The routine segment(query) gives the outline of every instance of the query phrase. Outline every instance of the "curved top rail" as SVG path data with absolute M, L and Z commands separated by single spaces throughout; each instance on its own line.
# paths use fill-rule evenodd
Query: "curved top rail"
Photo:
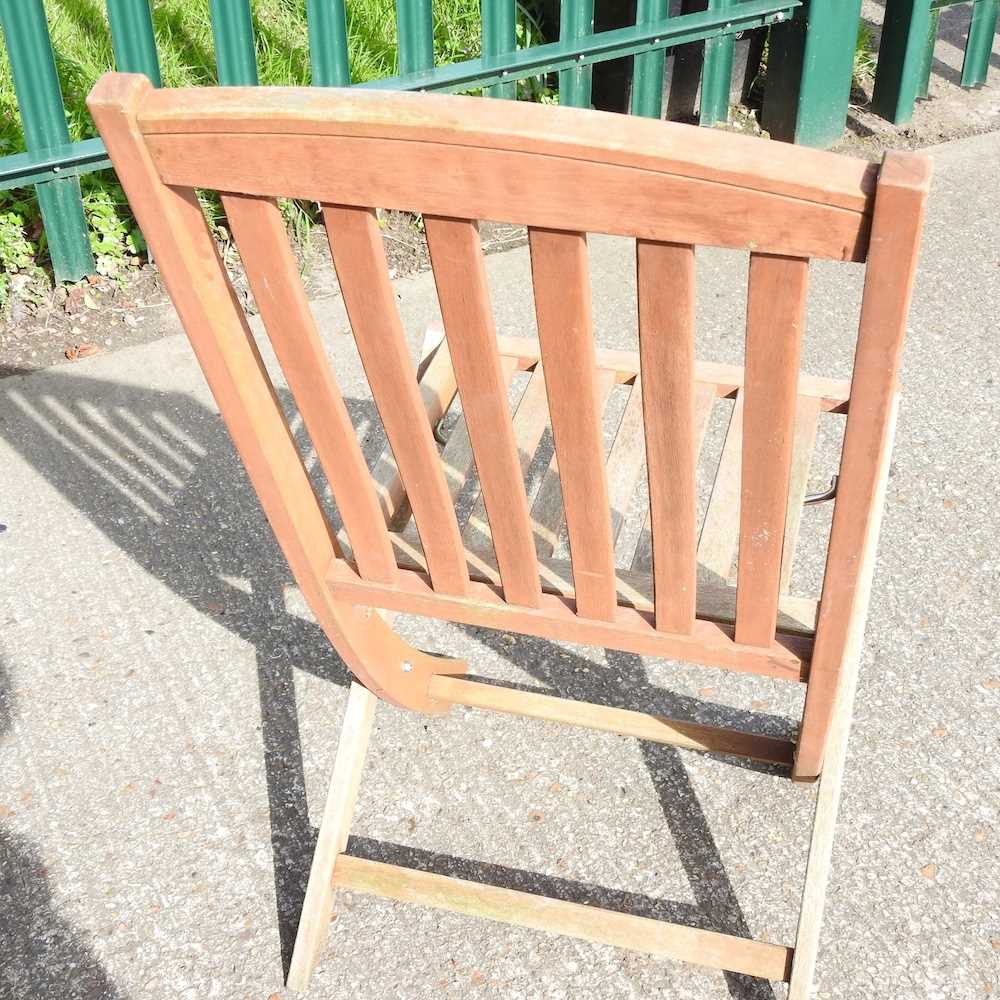
M 328 88 L 214 88 L 152 89 L 141 75 L 106 74 L 91 91 L 90 105 L 129 106 L 163 180 L 169 184 L 389 208 L 769 252 L 865 261 L 879 167 L 863 160 L 732 133 L 605 112 L 449 95 Z
M 336 135 L 407 139 L 541 154 L 629 166 L 739 186 L 860 212 L 870 212 L 878 170 L 877 164 L 843 155 L 722 131 L 614 113 L 513 101 L 490 101 L 455 95 L 365 91 L 361 89 L 288 87 L 204 88 L 152 90 L 139 109 L 138 122 L 143 134 L 218 132 Z

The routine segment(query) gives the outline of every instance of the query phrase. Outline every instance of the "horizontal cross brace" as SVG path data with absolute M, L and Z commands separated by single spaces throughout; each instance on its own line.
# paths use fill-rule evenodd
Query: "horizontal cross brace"
M 671 719 L 643 712 L 583 702 L 480 682 L 442 674 L 431 677 L 428 694 L 434 700 L 527 717 L 564 723 L 705 752 L 728 754 L 789 767 L 793 764 L 794 743 L 787 740 Z
M 403 902 L 414 903 L 638 951 L 776 981 L 789 981 L 793 952 L 792 948 L 518 891 L 340 854 L 335 861 L 333 887 L 369 893 Z
M 636 654 L 682 660 L 735 671 L 775 677 L 786 681 L 806 682 L 813 639 L 792 634 L 780 635 L 767 647 L 735 643 L 732 628 L 697 618 L 691 636 L 657 631 L 650 614 L 619 606 L 612 621 L 583 618 L 575 613 L 575 602 L 543 592 L 539 608 L 527 608 L 507 603 L 494 586 L 472 581 L 465 596 L 457 597 L 436 592 L 426 574 L 401 568 L 396 585 L 384 585 L 363 580 L 345 560 L 336 556 L 330 561 L 326 582 L 333 599 L 384 610 L 452 621 L 474 626 L 510 631 L 552 640 L 602 646 Z

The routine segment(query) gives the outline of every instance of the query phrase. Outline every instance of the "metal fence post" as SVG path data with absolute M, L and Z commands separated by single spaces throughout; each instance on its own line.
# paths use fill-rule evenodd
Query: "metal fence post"
M 154 87 L 162 86 L 161 78 L 149 0 L 106 0 L 116 66 L 119 71 L 142 73 L 151 81 Z
M 961 83 L 962 87 L 977 87 L 985 83 L 992 51 L 993 39 L 1000 11 L 1000 0 L 976 0 L 973 6 L 969 33 L 966 45 L 962 71 Z
M 210 11 L 212 31 L 215 45 L 218 82 L 224 86 L 235 86 L 258 85 L 254 34 L 249 0 L 210 0 Z
M 35 152 L 69 144 L 64 106 L 42 0 L 4 0 L 0 5 L 0 16 L 27 147 Z M 73 176 L 36 183 L 36 191 L 56 281 L 75 281 L 95 269 L 81 197 L 79 177 Z
M 924 88 L 924 70 L 927 63 L 927 47 L 931 29 L 930 0 L 887 0 L 872 99 L 872 111 L 895 124 L 903 124 L 911 120 L 915 101 Z
M 731 33 L 705 40 L 701 82 L 701 93 L 699 107 L 699 125 L 710 126 L 720 121 L 725 122 L 729 120 L 729 102 L 732 79 L 735 39 Z M 732 5 L 732 0 L 709 0 L 707 9 L 721 11 Z
M 434 50 L 433 15 L 430 0 L 396 0 L 399 73 L 404 75 L 432 69 L 434 64 Z
M 564 42 L 584 37 L 593 33 L 594 21 L 594 0 L 561 0 L 560 17 L 560 41 Z M 588 108 L 591 103 L 592 69 L 590 65 L 559 71 L 559 103 L 562 105 Z
M 665 52 L 662 48 L 648 53 L 638 54 L 634 57 L 632 82 L 631 109 L 633 114 L 655 118 L 661 118 L 664 83 Z M 668 16 L 669 0 L 637 0 L 636 23 L 641 24 L 654 22 Z
M 481 5 L 482 27 L 482 46 L 484 58 L 497 59 L 516 50 L 516 0 L 482 0 Z M 491 97 L 513 99 L 516 95 L 516 83 L 512 81 L 494 85 L 485 89 Z
M 930 16 L 917 93 L 917 98 L 924 98 L 928 97 L 930 80 L 933 64 L 933 55 L 937 36 L 940 14 L 940 8 L 935 8 L 930 11 Z
M 307 15 L 312 81 L 313 86 L 336 87 L 345 87 L 351 84 L 346 16 L 343 0 L 307 0 Z
M 860 16 L 861 0 L 808 0 L 806 7 L 799 9 L 791 20 L 772 27 L 769 40 L 768 73 L 761 118 L 763 127 L 775 138 L 813 147 L 827 147 L 842 136 L 846 121 L 853 73 L 854 56 Z

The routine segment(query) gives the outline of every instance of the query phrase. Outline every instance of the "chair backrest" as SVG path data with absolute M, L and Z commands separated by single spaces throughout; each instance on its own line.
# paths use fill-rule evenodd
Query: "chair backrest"
M 724 664 L 742 652 L 773 656 L 809 258 L 865 262 L 867 269 L 840 477 L 811 671 L 835 686 L 857 588 L 858 556 L 869 525 L 879 463 L 892 417 L 895 383 L 929 177 L 926 159 L 889 153 L 881 167 L 859 160 L 737 135 L 616 115 L 471 98 L 323 89 L 231 89 L 153 90 L 142 77 L 109 74 L 97 84 L 88 102 L 148 242 L 290 563 L 306 593 L 321 587 L 338 552 L 284 421 L 274 418 L 273 392 L 196 200 L 195 187 L 219 190 L 260 312 L 338 505 L 361 580 L 384 590 L 404 587 L 378 496 L 310 314 L 275 198 L 287 196 L 321 203 L 339 281 L 360 355 L 417 524 L 433 593 L 461 600 L 471 595 L 469 571 L 451 499 L 394 300 L 374 207 L 422 212 L 454 371 L 492 532 L 504 603 L 544 611 L 529 513 L 488 295 L 477 219 L 528 225 L 538 332 L 573 566 L 575 601 L 570 610 L 581 621 L 614 623 L 619 617 L 589 299 L 586 233 L 636 237 L 640 361 L 651 514 L 655 608 L 648 625 L 661 634 L 699 637 L 707 626 L 695 618 L 695 463 L 692 401 L 696 243 L 750 251 L 736 621 Z

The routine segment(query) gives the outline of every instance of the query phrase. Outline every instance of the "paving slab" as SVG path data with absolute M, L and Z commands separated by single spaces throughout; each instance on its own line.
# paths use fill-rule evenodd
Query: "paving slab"
M 282 998 L 283 982 L 350 675 L 304 609 L 183 336 L 0 382 L 0 776 L 0 998 L 32 998 Z M 840 1000 L 970 1000 L 1000 993 L 1000 816 L 1000 652 L 998 646 L 1000 399 L 996 312 L 1000 299 L 1000 134 L 933 148 L 937 168 L 904 365 L 904 397 L 835 855 L 815 996 Z M 459 709 L 434 721 L 380 705 L 350 849 L 353 853 L 783 943 L 793 942 L 813 794 L 760 770 L 634 740 Z M 344 893 L 310 995 L 317 998 L 532 997 L 780 998 L 785 988 L 588 943 Z M 414 644 L 472 660 L 480 674 L 570 696 L 787 735 L 801 708 L 801 693 L 779 682 L 469 628 L 400 618 L 399 627 Z M 804 367 L 846 376 L 862 275 L 859 265 L 814 266 Z M 738 253 L 699 253 L 699 355 L 718 360 L 741 360 L 746 264 Z M 627 241 L 592 239 L 596 337 L 606 347 L 634 344 L 634 279 Z M 339 299 L 315 307 L 337 375 L 371 458 L 382 442 Z M 534 333 L 527 256 L 522 248 L 487 261 L 501 333 Z M 437 305 L 427 273 L 396 284 L 413 351 Z M 796 579 L 814 584 L 822 566 L 806 552 Z

